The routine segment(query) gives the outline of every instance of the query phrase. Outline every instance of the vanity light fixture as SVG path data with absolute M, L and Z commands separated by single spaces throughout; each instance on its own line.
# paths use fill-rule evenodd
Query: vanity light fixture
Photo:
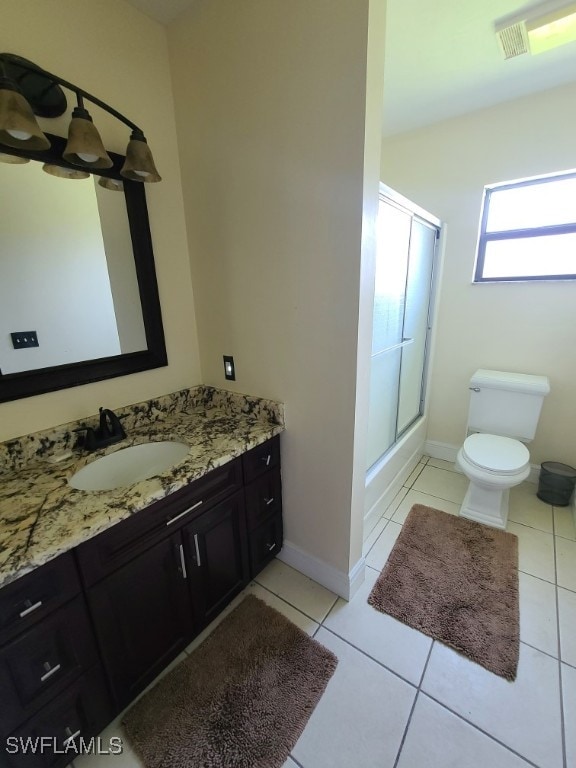
M 7 76 L 4 61 L 0 58 L 0 143 L 16 148 L 26 147 L 35 151 L 49 149 L 50 143 L 43 133 L 35 118 L 33 111 L 18 85 L 12 78 Z
M 124 191 L 124 186 L 122 181 L 117 179 L 105 177 L 101 176 L 98 180 L 98 185 L 106 189 L 113 191 Z
M 50 141 L 44 134 L 36 121 L 35 115 L 53 118 L 65 114 L 67 103 L 62 87 L 71 91 L 76 95 L 77 105 L 73 110 L 68 135 L 68 140 L 62 156 L 67 163 L 87 170 L 110 169 L 113 163 L 106 150 L 90 114 L 83 104 L 85 100 L 102 109 L 130 128 L 131 134 L 126 153 L 126 160 L 119 173 L 130 180 L 149 183 L 161 181 L 143 131 L 115 109 L 91 94 L 58 76 L 48 72 L 22 57 L 7 53 L 0 53 L 0 153 L 2 144 L 8 147 L 40 153 L 50 148 Z M 71 173 L 56 174 L 70 178 L 81 178 Z M 107 188 L 119 189 L 118 185 L 112 187 L 102 184 Z
M 90 174 L 86 171 L 79 169 L 74 169 L 47 163 L 44 163 L 42 168 L 45 172 L 58 178 L 75 179 L 84 179 L 89 178 Z
M 82 95 L 77 94 L 78 105 L 73 111 L 68 133 L 68 142 L 62 157 L 72 164 L 93 168 L 111 168 L 113 163 L 106 151 L 101 138 L 93 123 L 92 117 L 84 107 Z
M 3 153 L 0 152 L 0 162 L 8 164 L 24 164 L 29 162 L 29 159 Z

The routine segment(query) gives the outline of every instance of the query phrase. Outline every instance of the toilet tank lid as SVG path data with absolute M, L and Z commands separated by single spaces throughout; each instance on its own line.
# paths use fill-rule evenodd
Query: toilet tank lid
M 548 377 L 539 375 L 526 374 L 480 369 L 473 374 L 469 384 L 473 387 L 500 389 L 530 394 L 547 395 L 550 391 L 550 386 Z

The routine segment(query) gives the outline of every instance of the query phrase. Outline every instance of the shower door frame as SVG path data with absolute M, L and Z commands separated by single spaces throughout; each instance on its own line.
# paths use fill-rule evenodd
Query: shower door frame
M 432 229 L 436 229 L 432 258 L 429 287 L 429 296 L 426 323 L 426 331 L 424 347 L 424 360 L 420 384 L 420 396 L 418 413 L 398 432 L 398 421 L 400 413 L 400 386 L 402 371 L 402 356 L 398 368 L 398 381 L 394 440 L 378 458 L 367 468 L 367 472 L 371 472 L 377 465 L 385 459 L 387 454 L 395 448 L 404 436 L 419 420 L 425 416 L 427 388 L 432 344 L 433 320 L 435 313 L 437 295 L 439 258 L 443 228 L 441 220 L 383 183 L 379 185 L 379 201 L 384 201 L 401 210 L 411 217 L 411 229 L 408 245 L 409 249 L 412 236 L 412 223 L 415 217 Z M 410 343 L 403 340 L 385 351 L 391 351 L 396 348 L 402 349 Z M 404 329 L 406 310 L 405 304 L 403 310 L 402 324 Z M 407 281 L 410 263 L 408 259 L 406 277 Z

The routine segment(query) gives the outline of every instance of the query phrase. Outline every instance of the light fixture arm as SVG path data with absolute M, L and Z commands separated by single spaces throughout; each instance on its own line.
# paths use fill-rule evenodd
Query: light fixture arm
M 89 92 L 21 57 L 10 53 L 0 53 L 0 143 L 21 150 L 42 151 L 51 145 L 36 121 L 35 116 L 52 118 L 64 115 L 68 106 L 63 88 L 76 95 L 77 107 L 73 109 L 68 134 L 68 140 L 62 156 L 63 160 L 70 164 L 91 170 L 106 170 L 113 165 L 90 114 L 84 106 L 84 99 L 108 113 L 131 130 L 124 163 L 119 173 L 129 180 L 141 182 L 157 182 L 161 180 L 142 129 L 120 112 Z
M 56 84 L 64 87 L 76 94 L 76 96 L 88 100 L 110 114 L 135 131 L 142 133 L 142 129 L 117 110 L 85 90 L 70 82 L 36 65 L 31 66 L 23 59 L 19 58 L 18 65 L 32 73 L 41 75 Z M 4 60 L 4 55 L 0 55 L 0 76 L 6 76 L 6 70 Z

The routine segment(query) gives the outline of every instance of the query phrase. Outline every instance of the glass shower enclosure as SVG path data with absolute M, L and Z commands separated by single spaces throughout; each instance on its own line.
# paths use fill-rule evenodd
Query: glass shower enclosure
M 394 193 L 381 191 L 377 227 L 377 245 L 370 385 L 367 470 L 378 462 L 424 412 L 426 369 L 429 350 L 430 322 L 434 268 L 440 225 L 438 221 Z

